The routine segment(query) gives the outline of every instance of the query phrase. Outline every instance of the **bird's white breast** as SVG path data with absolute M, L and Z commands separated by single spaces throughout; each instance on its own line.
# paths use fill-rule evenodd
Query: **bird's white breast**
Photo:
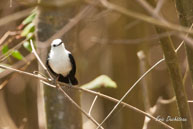
M 49 56 L 49 64 L 53 71 L 58 74 L 63 74 L 61 75 L 65 76 L 69 73 L 72 68 L 71 63 L 69 57 L 69 51 L 68 51 L 61 47 L 57 47 L 59 48 L 54 48 L 54 50 L 51 50 Z

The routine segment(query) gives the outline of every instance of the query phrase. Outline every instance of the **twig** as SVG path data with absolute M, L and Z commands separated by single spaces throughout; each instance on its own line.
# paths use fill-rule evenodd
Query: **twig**
M 155 9 L 154 8 L 154 12 L 155 14 L 159 14 L 160 11 L 165 1 L 166 0 L 158 0 L 158 2 Z
M 119 101 L 110 112 L 101 123 L 100 125 L 101 125 L 111 116 L 114 111 L 119 105 L 123 100 L 131 91 L 146 75 L 159 64 L 165 60 L 164 58 L 160 60 L 149 69 L 134 83 L 131 87 L 123 96 Z
M 151 106 L 149 98 L 149 86 L 148 88 L 149 84 L 149 78 L 145 77 L 147 78 L 145 78 L 141 81 L 142 89 L 143 100 L 144 106 L 144 110 L 147 112 Z M 149 65 L 147 60 L 148 60 L 144 51 L 142 50 L 141 50 L 137 52 L 137 55 L 139 59 L 139 66 L 140 74 L 142 74 L 146 71 L 147 71 Z
M 100 0 L 100 1 L 105 8 L 106 6 L 106 8 L 114 10 L 123 14 L 130 17 L 144 21 L 148 23 L 156 25 L 162 27 L 172 30 L 174 30 L 180 32 L 184 32 L 188 33 L 193 34 L 193 33 L 192 29 L 190 32 L 188 29 L 188 28 L 178 25 L 170 23 L 168 24 L 166 24 L 162 22 L 160 22 L 160 20 L 153 18 L 149 16 L 148 16 L 138 13 L 132 11 L 124 8 L 122 7 L 109 2 L 106 0 Z
M 92 121 L 94 122 L 92 123 L 94 123 L 98 126 L 99 126 L 101 127 L 99 128 L 104 129 L 103 127 L 99 125 L 99 123 L 91 116 L 84 111 L 71 97 L 60 87 L 62 86 L 58 86 L 58 89 L 68 98 L 70 102 L 76 106 L 76 108 L 77 108 L 86 116 Z M 48 83 L 44 81 L 41 81 L 45 84 L 53 87 L 57 87 L 56 86 Z
M 166 59 L 164 58 L 163 58 L 156 63 L 143 74 L 131 87 L 123 96 L 119 101 L 110 112 L 101 123 L 100 125 L 101 125 L 111 116 L 114 111 L 119 105 L 123 100 L 131 91 L 147 74 L 158 65 Z M 180 47 L 181 47 L 184 42 L 185 41 L 182 41 L 178 48 L 175 50 L 178 51 Z
M 167 29 L 174 30 L 178 32 L 178 34 L 177 34 L 180 38 L 184 40 L 191 46 L 192 46 L 192 44 L 193 40 L 191 38 L 187 37 L 182 33 L 181 32 L 189 33 L 189 34 L 193 35 L 193 30 L 190 30 L 186 27 L 185 27 L 178 25 L 167 22 L 161 18 L 161 20 L 159 19 L 157 19 L 157 15 L 154 14 L 154 13 L 151 15 L 156 16 L 156 18 L 151 18 L 153 17 L 148 16 L 138 13 L 132 11 L 124 8 L 122 7 L 109 2 L 106 0 L 100 0 L 100 1 L 105 8 L 106 6 L 106 8 L 114 10 L 127 16 L 144 21 L 151 24 L 158 26 L 163 27 Z M 147 9 L 150 13 L 151 8 L 148 8 L 152 6 L 147 5 L 148 7 Z M 145 5 L 144 5 L 142 6 L 147 6 Z M 152 13 L 154 10 L 151 12 Z M 144 0 L 143 1 L 144 3 Z
M 92 42 L 101 43 L 108 42 L 108 44 L 137 44 L 141 43 L 145 41 L 157 40 L 157 39 L 165 37 L 169 35 L 173 35 L 177 32 L 170 31 L 172 32 L 168 32 L 160 34 L 154 35 L 147 37 L 142 38 L 130 39 L 117 40 L 113 40 L 105 39 L 105 38 L 103 39 L 95 37 L 94 36 L 91 40 Z
M 26 62 L 27 61 L 28 62 L 30 62 L 35 59 L 35 56 L 31 53 L 25 57 L 25 59 L 26 61 L 25 61 L 23 60 L 22 60 L 18 62 L 13 65 L 12 64 L 12 68 L 18 69 L 19 68 L 26 64 Z M 9 71 L 5 71 L 1 73 L 0 74 L 0 78 L 3 78 L 7 76 L 13 72 L 11 71 L 7 70 Z
M 2 90 L 5 86 L 6 84 L 7 86 L 8 80 L 3 81 L 0 85 L 0 90 Z
M 61 30 L 57 31 L 57 33 L 52 36 L 47 40 L 44 42 L 48 43 L 46 45 L 44 44 L 39 44 L 38 47 L 40 47 L 44 48 L 50 46 L 52 40 L 58 38 L 58 37 L 62 37 L 62 35 L 63 35 L 70 30 L 76 25 L 80 22 L 80 20 L 84 18 L 86 16 L 87 16 L 88 13 L 92 11 L 91 10 L 94 8 L 90 5 L 87 6 L 81 11 L 73 18 L 69 21 L 69 23 L 64 26 Z
M 13 71 L 14 72 L 16 72 L 26 75 L 39 79 L 43 80 L 48 81 L 48 79 L 42 76 L 37 75 L 27 72 L 15 69 L 8 66 L 7 66 L 0 64 L 0 68 L 1 68 Z
M 32 51 L 39 62 L 43 68 L 47 73 L 51 80 L 53 80 L 53 78 L 49 72 L 47 68 L 43 63 L 39 57 L 34 47 L 33 42 L 30 38 L 30 42 L 32 49 Z
M 93 101 L 89 110 L 88 115 L 91 115 L 91 112 L 98 97 L 98 95 L 96 95 Z
M 130 109 L 135 111 L 148 117 L 159 124 L 169 129 L 173 129 L 172 127 L 159 120 L 156 119 L 156 118 L 149 114 L 139 109 L 124 102 L 121 102 L 121 104 Z M 62 84 L 64 86 L 70 87 L 70 88 L 79 90 L 90 94 L 97 95 L 101 97 L 117 103 L 118 101 L 119 103 L 119 100 L 109 96 L 105 95 L 101 93 L 86 89 L 85 89 L 78 87 L 72 87 L 68 85 L 63 84 L 65 83 L 59 83 Z M 5 69 L 20 73 L 26 75 L 33 77 L 37 79 L 44 80 L 44 81 L 48 81 L 48 79 L 41 76 L 40 76 L 30 73 L 22 71 L 9 67 L 3 66 L 5 65 L 0 65 L 0 67 Z
M 10 15 L 4 17 L 0 19 L 0 26 L 4 25 L 12 21 L 17 20 L 21 18 L 26 17 L 28 14 L 29 16 L 29 13 L 35 8 L 29 8 L 24 10 L 23 10 Z
M 10 0 L 9 6 L 11 9 L 12 6 L 12 2 L 14 1 Z
M 4 44 L 3 43 L 7 38 L 7 37 L 11 35 L 12 36 L 17 34 L 17 32 L 13 32 L 15 31 L 11 32 L 13 31 L 7 31 L 0 39 L 0 45 Z

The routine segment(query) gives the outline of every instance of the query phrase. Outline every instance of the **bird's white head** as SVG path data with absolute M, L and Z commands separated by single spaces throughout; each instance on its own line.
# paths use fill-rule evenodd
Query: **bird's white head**
M 54 40 L 53 40 L 51 44 L 51 48 L 54 49 L 52 48 L 64 47 L 64 44 L 61 39 L 56 39 Z

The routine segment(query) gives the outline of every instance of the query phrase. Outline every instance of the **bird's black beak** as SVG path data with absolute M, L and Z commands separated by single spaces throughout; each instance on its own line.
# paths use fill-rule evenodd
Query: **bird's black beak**
M 54 45 L 54 47 L 60 46 L 62 43 L 61 41 L 58 45 Z

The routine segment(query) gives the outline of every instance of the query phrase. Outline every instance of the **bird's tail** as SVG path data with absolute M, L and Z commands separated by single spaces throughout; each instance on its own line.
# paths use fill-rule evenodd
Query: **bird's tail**
M 78 81 L 74 76 L 70 76 L 64 77 L 61 75 L 60 74 L 58 81 L 70 84 L 75 85 L 79 84 L 78 83 Z
M 78 79 L 77 81 L 76 77 L 69 77 L 70 83 L 73 85 L 77 85 L 78 83 Z

